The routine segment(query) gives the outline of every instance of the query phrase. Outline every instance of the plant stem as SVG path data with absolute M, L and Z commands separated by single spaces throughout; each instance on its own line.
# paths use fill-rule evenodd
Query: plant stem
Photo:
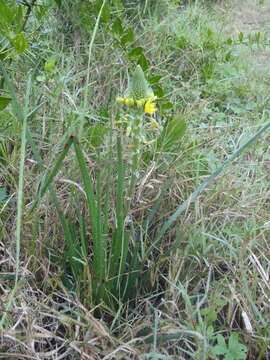
M 140 155 L 140 138 L 139 140 L 140 133 L 140 129 L 142 121 L 142 118 L 138 118 L 135 122 L 133 139 L 132 150 L 133 151 L 131 169 L 131 176 L 130 180 L 127 194 L 127 198 L 125 210 L 125 217 L 127 217 L 129 212 L 132 199 L 134 195 L 134 191 L 138 180 L 138 171 L 140 163 L 141 156 Z

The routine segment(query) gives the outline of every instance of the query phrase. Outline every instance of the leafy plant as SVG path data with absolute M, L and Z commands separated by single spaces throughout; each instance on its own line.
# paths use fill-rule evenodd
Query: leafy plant
M 9 1 L 0 0 L 0 6 L 1 10 L 0 15 L 0 38 L 1 42 L 0 55 L 2 58 L 7 56 L 8 53 L 10 56 L 10 49 L 14 49 L 18 54 L 22 54 L 28 46 L 28 42 L 24 33 L 25 21 L 25 9 L 22 3 L 18 2 L 15 0 L 7 0 Z
M 224 355 L 223 360 L 232 360 L 245 359 L 247 355 L 247 347 L 239 342 L 239 338 L 237 333 L 233 332 L 232 331 L 227 344 L 223 335 L 219 334 L 217 336 L 217 345 L 215 345 L 212 349 L 213 354 L 218 355 Z

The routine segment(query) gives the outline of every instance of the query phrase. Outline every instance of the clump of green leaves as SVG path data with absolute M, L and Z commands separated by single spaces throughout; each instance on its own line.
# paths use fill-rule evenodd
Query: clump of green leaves
M 25 10 L 23 3 L 12 0 L 4 1 L 6 0 L 0 0 L 0 39 L 1 41 L 0 56 L 2 59 L 7 56 L 12 54 L 11 53 L 13 49 L 18 54 L 22 54 L 28 46 L 28 42 L 24 32 L 25 23 L 26 19 Z
M 247 353 L 247 347 L 241 343 L 239 341 L 238 333 L 232 332 L 227 343 L 223 335 L 219 334 L 217 336 L 217 343 L 212 349 L 213 354 L 216 355 L 224 355 L 223 360 L 235 360 L 246 359 Z

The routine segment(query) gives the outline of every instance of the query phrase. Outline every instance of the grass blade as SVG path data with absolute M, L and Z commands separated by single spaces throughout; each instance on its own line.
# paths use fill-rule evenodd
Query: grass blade
M 99 216 L 100 216 L 98 208 L 97 202 L 94 195 L 94 191 L 91 179 L 89 175 L 89 170 L 86 165 L 85 159 L 79 143 L 75 137 L 74 142 L 74 146 L 78 163 L 82 177 L 84 185 L 87 198 L 87 203 L 89 211 L 90 223 L 92 228 L 93 240 L 93 266 L 98 283 L 97 286 L 101 287 L 101 281 L 105 279 L 106 252 L 104 240 L 101 229 Z
M 0 59 L 0 69 L 2 72 L 10 95 L 12 99 L 12 103 L 13 109 L 19 121 L 23 124 L 26 116 L 24 118 L 23 112 L 17 98 L 15 88 L 12 79 L 8 76 L 3 63 Z M 64 233 L 66 243 L 68 244 L 72 242 L 70 231 L 68 224 L 65 218 L 53 187 L 49 184 L 48 188 L 53 202 L 58 214 Z M 37 163 L 38 168 L 41 172 L 45 172 L 45 168 L 43 164 L 43 161 L 38 151 L 34 142 L 30 131 L 26 122 L 25 127 L 26 125 L 25 132 L 27 141 L 29 144 L 35 160 Z M 27 105 L 29 100 L 26 100 Z M 30 79 L 29 82 L 30 85 Z
M 125 170 L 123 160 L 122 145 L 120 136 L 117 139 L 117 178 L 116 201 L 116 229 L 113 237 L 111 266 L 110 277 L 117 275 L 117 282 L 119 282 L 120 274 L 124 271 L 127 249 L 127 245 L 125 242 L 125 235 L 124 231 L 125 221 L 124 198 L 125 191 L 124 190 L 124 182 Z
M 19 173 L 18 195 L 17 206 L 16 231 L 15 233 L 16 239 L 16 258 L 15 279 L 15 283 L 13 288 L 11 292 L 7 303 L 6 308 L 0 320 L 0 329 L 3 328 L 6 318 L 7 314 L 13 303 L 16 293 L 18 285 L 20 265 L 20 257 L 21 235 L 21 230 L 23 214 L 23 204 L 24 182 L 24 168 L 26 152 L 26 144 L 27 142 L 26 137 L 27 121 L 26 116 L 24 116 L 22 111 L 18 110 L 17 115 L 22 124 L 21 142 Z M 31 78 L 28 82 L 27 91 L 27 96 L 31 95 L 30 94 L 29 88 L 31 84 Z M 28 99 L 26 99 L 26 103 L 28 103 Z M 16 106 L 16 103 L 13 105 Z M 14 102 L 14 96 L 13 99 Z
M 39 200 L 40 201 L 44 195 L 50 184 L 52 183 L 53 179 L 59 170 L 64 160 L 64 159 L 68 152 L 73 142 L 73 137 L 70 137 L 64 147 L 64 148 L 61 153 L 58 160 L 56 161 L 55 165 L 51 171 L 51 172 L 47 174 L 46 179 L 41 187 L 40 191 Z
M 9 93 L 12 99 L 12 104 L 15 114 L 22 124 L 24 119 L 24 118 L 22 110 L 17 98 L 14 85 L 13 86 L 13 82 L 8 75 L 5 69 L 3 62 L 0 59 L 0 69 L 3 73 L 6 84 L 9 91 Z M 32 134 L 31 133 L 28 127 L 26 127 L 26 135 L 27 141 L 29 144 L 35 160 L 40 171 L 43 172 L 45 169 L 43 163 L 43 161 L 39 153 L 33 140 Z M 50 185 L 49 187 L 49 191 L 55 206 L 58 211 L 61 211 L 61 207 L 56 196 L 56 194 L 54 190 Z M 62 219 L 62 217 L 59 212 L 60 219 Z

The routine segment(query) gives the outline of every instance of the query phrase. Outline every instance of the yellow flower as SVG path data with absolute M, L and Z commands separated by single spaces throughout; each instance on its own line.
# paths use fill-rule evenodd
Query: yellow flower
M 116 100 L 117 103 L 124 104 L 125 102 L 125 98 L 119 97 L 117 97 Z
M 145 112 L 150 115 L 154 114 L 155 113 L 157 109 L 156 110 L 156 105 L 150 100 L 148 100 L 145 105 Z
M 134 99 L 132 98 L 126 98 L 125 100 L 125 104 L 128 106 L 133 106 L 134 104 Z
M 126 130 L 126 136 L 129 137 L 131 132 L 131 128 L 129 125 Z

